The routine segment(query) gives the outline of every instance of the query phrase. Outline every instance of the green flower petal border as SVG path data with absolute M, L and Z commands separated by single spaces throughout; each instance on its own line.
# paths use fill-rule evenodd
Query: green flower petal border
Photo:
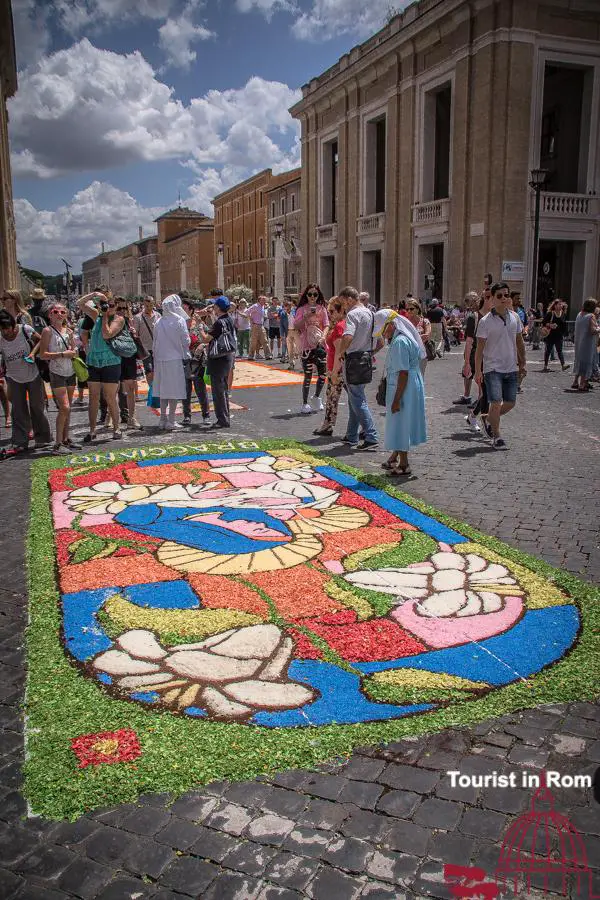
M 316 452 L 305 444 L 287 439 L 177 445 L 151 445 L 93 455 L 99 466 L 132 459 L 142 451 L 165 447 L 170 456 L 184 449 L 186 453 L 286 449 L 312 457 L 397 498 L 513 562 L 524 565 L 564 590 L 577 603 L 583 618 L 578 644 L 562 660 L 535 676 L 497 690 L 480 698 L 412 718 L 354 725 L 332 725 L 303 729 L 251 729 L 238 724 L 193 721 L 110 698 L 93 682 L 84 678 L 66 657 L 60 640 L 61 624 L 48 475 L 52 469 L 85 465 L 81 457 L 41 459 L 32 464 L 31 506 L 27 550 L 30 623 L 27 628 L 26 753 L 24 792 L 33 813 L 53 819 L 74 819 L 95 808 L 132 802 L 146 792 L 169 792 L 175 797 L 196 786 L 219 780 L 239 781 L 292 768 L 308 768 L 329 759 L 347 757 L 357 745 L 375 745 L 458 726 L 467 726 L 514 711 L 551 703 L 593 699 L 600 695 L 600 589 L 477 530 L 398 490 L 382 476 L 368 474 Z M 69 741 L 80 735 L 121 729 L 133 729 L 139 737 L 143 754 L 134 762 L 79 769 Z

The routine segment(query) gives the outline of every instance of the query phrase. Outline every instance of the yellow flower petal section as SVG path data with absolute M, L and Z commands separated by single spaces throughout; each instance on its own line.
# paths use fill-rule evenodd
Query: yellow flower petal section
M 454 545 L 453 550 L 458 553 L 464 554 L 475 553 L 491 562 L 498 563 L 506 567 L 516 578 L 520 586 L 527 593 L 523 598 L 524 606 L 529 609 L 543 608 L 572 602 L 571 598 L 561 592 L 559 588 L 551 582 L 522 565 L 506 558 L 482 545 L 470 542 Z M 522 592 L 518 590 L 511 593 L 518 595 Z
M 233 554 L 225 555 L 199 550 L 169 541 L 162 544 L 157 552 L 157 556 L 160 562 L 179 571 L 220 575 L 243 575 L 253 572 L 274 571 L 291 568 L 317 556 L 322 550 L 322 542 L 312 534 L 298 534 L 289 544 L 274 548 L 247 554 Z
M 371 676 L 371 680 L 376 683 L 411 688 L 437 688 L 461 690 L 477 690 L 486 689 L 490 686 L 484 682 L 480 682 L 444 673 L 439 673 L 413 668 L 402 668 L 377 673 Z
M 366 620 L 374 616 L 374 611 L 371 605 L 368 601 L 349 590 L 345 590 L 337 585 L 335 581 L 331 580 L 324 585 L 324 590 L 329 597 L 339 602 L 349 609 L 353 609 L 357 614 L 358 621 Z
M 200 639 L 234 628 L 263 622 L 259 616 L 229 609 L 206 609 L 190 610 L 142 608 L 130 602 L 120 595 L 115 594 L 106 601 L 104 610 L 114 624 L 123 630 L 142 629 L 153 631 L 159 639 L 176 634 L 182 637 L 196 637 Z
M 317 518 L 302 518 L 302 508 L 298 509 L 298 517 L 288 522 L 288 526 L 293 533 L 301 535 L 332 533 L 341 531 L 354 530 L 368 525 L 371 517 L 363 510 L 342 506 L 335 506 L 331 508 L 323 510 L 321 515 Z

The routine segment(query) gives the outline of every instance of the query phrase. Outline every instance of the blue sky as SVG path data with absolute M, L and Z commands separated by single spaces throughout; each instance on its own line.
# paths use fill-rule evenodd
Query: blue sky
M 149 234 L 154 216 L 177 203 L 179 192 L 184 203 L 212 215 L 211 197 L 266 166 L 280 172 L 299 164 L 299 127 L 286 110 L 299 96 L 300 86 L 335 62 L 341 54 L 385 24 L 387 15 L 408 5 L 403 0 L 278 0 L 12 0 L 20 83 L 18 93 L 9 105 L 15 208 L 20 262 L 50 274 L 60 270 L 59 258 L 66 255 L 78 267 L 82 260 L 99 252 L 101 241 L 114 248 L 136 239 L 140 223 Z

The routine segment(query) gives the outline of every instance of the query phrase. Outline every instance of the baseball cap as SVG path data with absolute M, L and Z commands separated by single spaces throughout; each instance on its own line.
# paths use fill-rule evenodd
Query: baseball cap
M 230 307 L 230 301 L 226 296 L 222 295 L 214 299 L 214 303 L 217 307 L 223 311 L 227 311 Z

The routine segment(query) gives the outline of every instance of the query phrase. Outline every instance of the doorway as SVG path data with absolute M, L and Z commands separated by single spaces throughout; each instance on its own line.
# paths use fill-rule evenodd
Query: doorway
M 381 307 L 382 298 L 381 293 L 382 255 L 381 250 L 365 251 L 362 254 L 362 277 L 361 290 L 366 291 L 370 294 L 371 303 L 377 308 Z

